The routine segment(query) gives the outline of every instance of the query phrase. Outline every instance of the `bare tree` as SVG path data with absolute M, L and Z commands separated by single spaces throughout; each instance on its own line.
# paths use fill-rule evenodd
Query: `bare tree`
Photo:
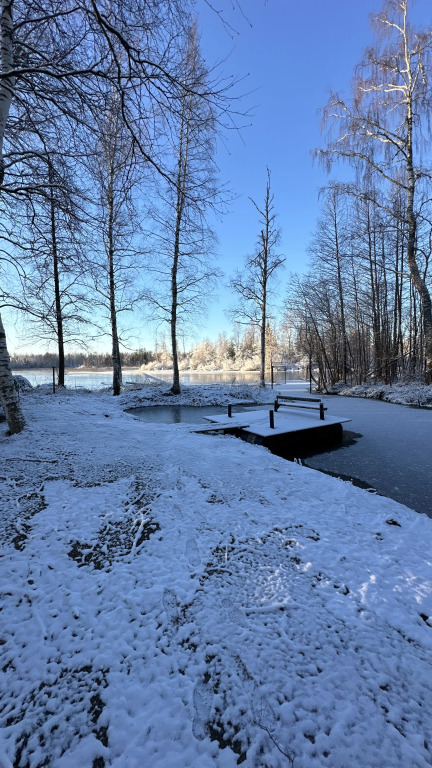
M 135 142 L 123 122 L 118 94 L 110 89 L 100 97 L 105 103 L 100 115 L 95 119 L 95 141 L 87 163 L 87 168 L 92 184 L 91 189 L 93 214 L 89 220 L 93 231 L 93 256 L 89 260 L 92 277 L 97 296 L 95 304 L 101 306 L 109 319 L 111 342 L 111 356 L 113 372 L 113 396 L 120 395 L 122 380 L 120 314 L 132 311 L 135 303 L 140 298 L 139 277 L 141 263 L 140 252 L 140 227 L 136 204 L 142 168 L 135 154 Z
M 348 364 L 348 342 L 345 304 L 346 300 L 345 293 L 346 272 L 345 265 L 347 254 L 348 233 L 347 226 L 347 203 L 344 187 L 333 183 L 324 192 L 322 212 L 317 224 L 309 250 L 319 273 L 334 283 L 337 288 L 338 306 L 338 329 L 340 337 L 341 357 L 341 377 L 343 381 L 347 382 Z
M 196 23 L 187 32 L 184 55 L 181 66 L 182 89 L 177 100 L 177 117 L 172 132 L 172 152 L 175 158 L 170 182 L 160 194 L 163 198 L 162 211 L 155 214 L 158 225 L 156 244 L 160 257 L 158 265 L 150 268 L 157 274 L 158 284 L 149 297 L 156 309 L 156 315 L 169 323 L 173 369 L 173 381 L 171 392 L 177 395 L 180 391 L 178 340 L 179 327 L 204 309 L 204 300 L 217 276 L 217 271 L 212 263 L 211 257 L 215 240 L 213 233 L 207 222 L 208 211 L 221 208 L 223 191 L 218 183 L 214 158 L 217 121 L 223 111 L 226 95 L 223 87 L 218 99 L 211 103 L 201 97 L 209 90 L 209 75 L 201 56 Z
M 65 160 L 57 156 L 53 158 L 48 153 L 28 159 L 37 188 L 32 194 L 24 194 L 12 202 L 6 198 L 6 207 L 0 220 L 0 245 L 6 254 L 9 248 L 8 262 L 13 266 L 17 278 L 14 289 L 0 286 L 0 301 L 22 312 L 33 336 L 38 339 L 55 339 L 58 351 L 58 386 L 65 386 L 65 344 L 67 340 L 80 338 L 81 326 L 88 326 L 85 315 L 88 302 L 82 278 L 86 267 L 82 254 L 82 232 L 77 190 L 72 188 L 70 168 Z
M 3 77 L 0 83 L 0 189 L 4 179 L 4 163 L 3 154 L 4 136 L 15 85 L 15 76 L 11 73 L 14 67 L 13 50 L 13 19 L 12 14 L 13 0 L 2 0 L 1 7 L 0 29 L 1 43 L 1 73 Z M 0 314 L 0 401 L 3 407 L 11 434 L 21 431 L 26 423 L 21 410 L 10 367 L 10 363 L 6 341 L 6 336 Z
M 179 57 L 179 33 L 188 25 L 191 3 L 174 0 L 148 3 L 141 0 L 113 0 L 108 4 L 67 0 L 42 0 L 37 5 L 9 0 L 2 0 L 0 23 L 1 48 L 0 59 L 0 187 L 3 194 L 18 195 L 35 189 L 34 178 L 22 172 L 26 165 L 26 158 L 41 151 L 39 137 L 42 126 L 50 125 L 54 133 L 57 125 L 67 132 L 72 143 L 76 126 L 87 127 L 91 122 L 91 114 L 97 114 L 100 108 L 98 82 L 109 83 L 119 95 L 122 119 L 143 159 L 152 167 L 168 179 L 163 166 L 160 143 L 165 138 L 157 128 L 159 114 L 164 114 L 164 121 L 169 120 L 173 95 L 181 92 L 182 84 L 177 76 L 176 67 Z M 0 369 L 5 381 L 4 391 L 12 392 L 12 379 L 5 355 Z M 203 97 L 210 104 L 214 94 L 209 91 Z
M 276 225 L 276 215 L 274 211 L 274 196 L 271 190 L 271 174 L 267 168 L 267 180 L 263 206 L 261 208 L 251 197 L 250 199 L 260 216 L 261 229 L 255 254 L 246 258 L 244 272 L 237 272 L 231 282 L 231 286 L 238 297 L 238 304 L 231 313 L 236 321 L 251 323 L 259 329 L 260 339 L 260 386 L 265 388 L 266 344 L 266 331 L 269 318 L 269 298 L 270 282 L 276 271 L 286 260 L 274 251 L 280 239 L 280 231 Z

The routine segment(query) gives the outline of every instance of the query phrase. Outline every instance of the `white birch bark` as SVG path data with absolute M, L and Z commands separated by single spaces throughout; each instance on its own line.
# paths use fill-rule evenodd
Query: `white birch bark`
M 0 314 L 0 403 L 4 410 L 9 429 L 11 434 L 19 433 L 23 429 L 25 422 L 19 402 L 18 395 L 14 385 L 14 382 L 10 367 L 10 362 L 6 344 L 6 337 Z
M 0 39 L 1 74 L 4 75 L 13 70 L 13 18 L 12 14 L 13 0 L 1 0 Z M 0 85 L 0 188 L 3 182 L 4 172 L 3 144 L 6 126 L 15 86 L 15 78 L 11 77 L 7 79 L 2 78 Z

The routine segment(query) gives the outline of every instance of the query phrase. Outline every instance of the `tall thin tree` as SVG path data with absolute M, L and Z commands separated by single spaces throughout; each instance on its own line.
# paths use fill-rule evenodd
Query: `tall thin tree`
M 158 228 L 155 246 L 160 256 L 159 264 L 150 266 L 157 276 L 158 284 L 149 297 L 156 309 L 156 315 L 169 323 L 173 369 L 172 394 L 179 394 L 180 387 L 178 337 L 180 324 L 185 324 L 195 315 L 205 309 L 204 302 L 218 273 L 211 259 L 215 238 L 208 221 L 209 210 L 222 209 L 224 190 L 217 180 L 216 166 L 214 160 L 217 125 L 227 97 L 223 87 L 216 99 L 208 100 L 205 95 L 211 90 L 209 75 L 201 55 L 196 23 L 187 30 L 181 69 L 182 88 L 176 100 L 177 114 L 171 130 L 173 165 L 170 182 L 161 192 L 162 204 L 159 211 L 155 212 Z
M 263 205 L 260 207 L 251 197 L 250 199 L 260 217 L 261 228 L 255 254 L 246 258 L 244 272 L 237 271 L 231 282 L 231 286 L 238 298 L 238 302 L 232 313 L 233 317 L 238 321 L 245 321 L 253 324 L 259 329 L 260 341 L 260 386 L 265 388 L 266 346 L 266 332 L 269 316 L 270 284 L 276 270 L 283 265 L 285 258 L 276 252 L 276 247 L 280 239 L 280 231 L 276 224 L 276 214 L 274 208 L 274 196 L 271 190 L 271 172 L 267 168 L 267 179 Z

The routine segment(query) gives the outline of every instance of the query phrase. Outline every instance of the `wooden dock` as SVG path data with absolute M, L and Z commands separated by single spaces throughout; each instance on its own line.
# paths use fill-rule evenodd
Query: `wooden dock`
M 320 447 L 341 441 L 343 433 L 343 424 L 351 420 L 347 418 L 336 416 L 326 416 L 326 420 L 321 420 L 316 412 L 307 411 L 303 408 L 295 409 L 285 408 L 275 412 L 270 406 L 268 410 L 250 410 L 239 412 L 233 412 L 229 419 L 226 413 L 205 418 L 211 423 L 207 426 L 195 428 L 193 432 L 212 432 L 216 431 L 236 434 L 246 441 L 262 445 L 277 451 L 292 450 L 315 446 Z

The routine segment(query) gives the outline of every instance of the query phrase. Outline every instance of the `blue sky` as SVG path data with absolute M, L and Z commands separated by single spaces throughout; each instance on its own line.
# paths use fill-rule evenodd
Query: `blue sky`
M 280 273 L 280 293 L 282 298 L 291 272 L 301 272 L 307 268 L 307 246 L 319 212 L 318 191 L 330 178 L 312 158 L 312 150 L 325 144 L 318 110 L 325 105 L 330 89 L 348 95 L 354 68 L 361 58 L 363 49 L 372 42 L 369 14 L 381 10 L 381 0 L 239 0 L 247 16 L 243 17 L 236 5 L 236 0 L 216 0 L 216 7 L 226 9 L 226 17 L 238 34 L 229 35 L 204 0 L 197 0 L 203 54 L 210 65 L 222 59 L 221 69 L 228 75 L 233 73 L 243 80 L 238 90 L 248 94 L 240 105 L 243 110 L 251 109 L 252 116 L 239 136 L 234 130 L 225 136 L 225 146 L 221 145 L 217 156 L 221 181 L 228 184 L 236 197 L 222 221 L 216 222 L 219 244 L 218 263 L 226 277 L 213 302 L 209 301 L 208 317 L 194 333 L 194 341 L 208 337 L 215 338 L 220 330 L 230 333 L 231 325 L 224 310 L 232 303 L 232 294 L 226 287 L 230 276 L 236 268 L 241 268 L 244 256 L 253 251 L 259 229 L 257 215 L 249 196 L 261 204 L 265 190 L 266 166 L 270 168 L 278 222 L 282 231 L 280 251 L 286 258 L 286 269 Z M 155 330 L 146 328 L 141 317 L 136 317 L 140 330 L 134 345 L 154 348 Z M 432 23 L 431 0 L 417 0 L 415 15 L 424 23 Z M 7 328 L 11 350 L 22 346 L 15 342 L 13 324 L 9 322 Z M 347 171 L 341 168 L 334 170 L 333 178 L 341 178 Z

